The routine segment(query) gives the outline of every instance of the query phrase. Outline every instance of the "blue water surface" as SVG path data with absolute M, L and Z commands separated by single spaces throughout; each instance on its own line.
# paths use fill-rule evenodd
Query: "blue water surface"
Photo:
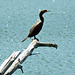
M 33 53 L 40 52 L 40 54 L 36 54 L 38 55 L 28 57 L 24 63 L 22 64 L 23 66 L 24 74 L 22 74 L 20 70 L 18 70 L 12 75 L 75 75 L 75 0 L 0 0 L 0 65 L 2 64 L 4 60 L 8 58 L 13 52 L 14 51 L 19 51 L 19 49 L 22 53 L 23 49 L 26 49 L 31 42 L 32 40 L 29 38 L 24 42 L 23 43 L 21 42 L 27 35 L 28 34 L 31 27 L 34 24 L 39 20 L 39 12 L 44 9 L 50 10 L 51 12 L 46 13 L 43 15 L 45 20 L 44 23 L 43 28 L 39 34 L 38 33 L 37 38 L 39 38 L 40 42 L 46 42 L 55 43 L 58 45 L 58 49 L 56 50 L 55 48 L 43 47 L 35 49 Z

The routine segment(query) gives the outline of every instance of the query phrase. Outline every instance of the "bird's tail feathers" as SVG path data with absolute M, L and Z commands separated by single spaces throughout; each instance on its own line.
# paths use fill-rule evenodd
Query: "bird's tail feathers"
M 21 41 L 24 42 L 28 37 L 28 36 L 23 40 Z

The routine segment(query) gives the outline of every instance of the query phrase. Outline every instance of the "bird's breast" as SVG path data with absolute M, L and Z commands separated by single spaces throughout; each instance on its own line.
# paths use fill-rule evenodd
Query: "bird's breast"
M 40 20 L 37 22 L 31 27 L 29 35 L 30 37 L 34 36 L 38 34 L 42 28 L 43 22 Z

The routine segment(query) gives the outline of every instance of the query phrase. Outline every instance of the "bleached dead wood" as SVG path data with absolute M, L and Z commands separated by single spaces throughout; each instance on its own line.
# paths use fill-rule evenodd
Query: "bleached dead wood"
M 12 75 L 17 69 L 21 69 L 22 73 L 23 73 L 22 65 L 21 64 L 25 61 L 28 56 L 30 56 L 35 48 L 43 46 L 54 47 L 57 49 L 57 45 L 55 44 L 50 43 L 46 43 L 40 42 L 35 39 L 31 42 L 31 43 L 27 49 L 22 52 L 12 64 L 4 74 L 5 75 Z
M 9 58 L 4 61 L 0 67 L 0 75 L 3 75 L 6 71 L 11 65 L 14 61 L 19 55 L 21 52 L 19 51 L 15 52 L 13 52 Z

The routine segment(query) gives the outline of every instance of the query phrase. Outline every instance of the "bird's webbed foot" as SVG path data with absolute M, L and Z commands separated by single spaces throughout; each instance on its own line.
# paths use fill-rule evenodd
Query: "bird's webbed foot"
M 40 40 L 34 36 L 34 40 L 35 38 L 38 42 Z

